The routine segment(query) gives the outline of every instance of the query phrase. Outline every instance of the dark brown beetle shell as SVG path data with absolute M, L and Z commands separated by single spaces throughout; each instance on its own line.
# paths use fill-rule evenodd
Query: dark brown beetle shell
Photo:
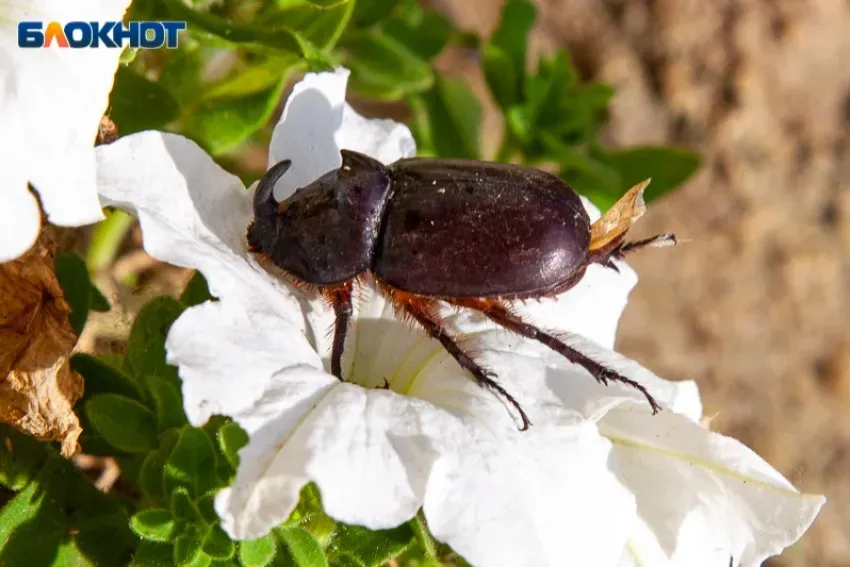
M 376 276 L 391 286 L 416 294 L 441 297 L 520 297 L 547 293 L 585 266 L 590 238 L 590 221 L 579 197 L 569 185 L 554 175 L 535 169 L 502 164 L 461 160 L 404 159 L 389 166 L 392 194 L 382 224 L 381 236 L 372 261 L 372 270 Z

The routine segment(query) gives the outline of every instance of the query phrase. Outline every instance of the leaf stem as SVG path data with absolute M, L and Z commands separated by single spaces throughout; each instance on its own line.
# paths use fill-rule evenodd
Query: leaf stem
M 127 232 L 135 221 L 134 217 L 120 210 L 116 209 L 106 214 L 106 219 L 94 228 L 87 253 L 87 263 L 90 271 L 95 273 L 105 268 L 114 260 L 118 250 Z
M 437 549 L 434 541 L 429 531 L 421 508 L 417 514 L 409 523 L 420 546 L 427 557 L 434 560 L 438 559 Z

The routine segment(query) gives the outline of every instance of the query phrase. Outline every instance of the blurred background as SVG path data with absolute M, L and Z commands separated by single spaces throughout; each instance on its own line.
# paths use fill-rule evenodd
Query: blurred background
M 600 140 L 609 148 L 671 144 L 696 150 L 703 158 L 701 169 L 678 189 L 653 202 L 633 234 L 637 237 L 670 231 L 689 241 L 673 249 L 644 251 L 629 260 L 641 276 L 621 323 L 617 349 L 667 378 L 697 380 L 713 428 L 743 440 L 804 491 L 827 494 L 828 503 L 804 540 L 769 565 L 841 567 L 850 564 L 850 289 L 850 1 L 834 0 L 539 0 L 528 55 L 529 62 L 566 47 L 581 80 L 602 82 L 615 88 Z M 180 291 L 192 274 L 156 263 L 141 250 L 138 226 L 126 232 L 129 221 L 117 214 L 94 235 L 90 229 L 61 230 L 61 248 L 85 251 L 99 287 L 113 302 L 111 313 L 94 313 L 83 334 L 81 348 L 106 353 L 120 349 L 136 311 L 152 296 Z M 504 114 L 488 89 L 477 50 L 455 44 L 442 51 L 433 62 L 438 72 L 461 79 L 480 99 L 481 156 L 494 157 L 505 128 Z M 502 3 L 496 0 L 433 1 L 424 3 L 459 28 L 487 38 L 499 24 Z M 265 167 L 265 139 L 280 110 L 282 88 L 274 94 L 264 129 L 251 139 L 213 153 L 247 178 L 257 178 Z M 363 113 L 412 120 L 410 99 L 377 101 L 364 95 L 354 103 Z M 228 54 L 207 59 L 207 74 L 227 76 Z M 156 60 L 136 60 L 132 68 L 157 68 Z M 135 127 L 113 115 L 122 135 Z M 203 136 L 203 124 L 183 129 Z M 114 100 L 115 113 L 133 114 Z

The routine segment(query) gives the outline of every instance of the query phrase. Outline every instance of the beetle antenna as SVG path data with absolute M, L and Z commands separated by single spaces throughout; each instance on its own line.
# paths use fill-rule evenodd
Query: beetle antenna
M 278 203 L 275 199 L 273 193 L 274 188 L 279 180 L 291 166 L 292 161 L 287 159 L 279 162 L 270 168 L 261 179 L 255 192 L 253 204 L 255 217 L 259 218 L 273 216 L 276 212 L 278 207 Z
M 675 235 L 671 233 L 664 233 L 645 239 L 626 243 L 622 245 L 615 251 L 614 256 L 620 258 L 626 254 L 646 247 L 665 247 L 674 246 L 679 243 Z

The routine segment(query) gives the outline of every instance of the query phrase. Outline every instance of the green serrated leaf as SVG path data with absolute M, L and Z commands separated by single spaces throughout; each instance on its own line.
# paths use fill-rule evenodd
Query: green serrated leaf
M 639 182 L 652 177 L 652 181 L 644 193 L 645 199 L 649 202 L 671 191 L 683 183 L 699 169 L 701 161 L 699 154 L 683 148 L 667 147 L 639 147 L 608 152 L 599 158 L 618 171 L 622 178 L 622 192 Z
M 353 32 L 344 37 L 341 46 L 348 54 L 347 64 L 351 70 L 350 87 L 361 94 L 380 100 L 397 100 L 407 95 L 423 92 L 434 84 L 434 76 L 430 65 L 400 42 L 394 38 L 376 31 L 368 32 Z
M 188 423 L 183 407 L 183 402 L 181 394 L 168 380 L 155 376 L 146 376 L 141 381 L 154 402 L 154 409 L 160 431 L 175 427 L 181 427 Z
M 240 564 L 244 567 L 265 567 L 271 564 L 274 559 L 277 552 L 277 541 L 272 533 L 259 539 L 249 540 L 240 542 L 238 549 L 238 556 Z
M 330 545 L 334 552 L 349 554 L 353 556 L 368 567 L 375 567 L 383 564 L 403 552 L 412 542 L 414 535 L 409 526 L 405 524 L 391 530 L 370 530 L 363 527 L 343 524 L 338 524 Z
M 133 557 L 130 567 L 173 567 L 173 546 L 171 545 L 144 540 L 139 545 Z
M 326 7 L 317 7 L 315 3 L 305 2 L 295 6 L 287 6 L 280 10 L 272 11 L 260 20 L 261 25 L 271 27 L 284 26 L 298 31 L 301 36 L 321 50 L 330 50 L 335 46 L 349 22 L 354 11 L 355 1 L 339 2 L 334 5 Z
M 319 542 L 307 531 L 299 527 L 284 527 L 276 530 L 282 544 L 280 552 L 286 553 L 294 566 L 299 567 L 327 567 L 327 559 L 323 549 Z
M 139 486 L 145 496 L 152 502 L 158 505 L 166 505 L 167 501 L 164 486 L 164 476 L 165 460 L 159 452 L 155 451 L 148 454 L 143 463 L 139 472 Z
M 237 468 L 239 462 L 238 451 L 248 443 L 249 439 L 247 434 L 237 423 L 231 422 L 221 427 L 217 433 L 217 439 L 220 450 L 233 469 Z
M 431 60 L 443 50 L 455 32 L 454 28 L 449 20 L 442 13 L 432 10 L 424 11 L 422 18 L 414 25 L 403 18 L 397 17 L 388 19 L 381 24 L 381 29 L 388 35 L 403 44 L 415 54 L 425 60 Z
M 176 445 L 168 458 L 166 466 L 166 487 L 168 491 L 172 491 L 178 487 L 185 487 L 193 498 L 198 498 L 218 486 L 218 480 L 216 474 L 216 458 L 215 451 L 212 441 L 202 430 L 192 427 L 185 427 L 182 431 Z
M 84 404 L 84 413 L 98 434 L 108 443 L 117 450 L 127 453 L 144 453 L 157 447 L 157 437 L 156 420 L 154 414 L 144 406 L 135 400 L 123 396 L 112 394 L 103 394 L 92 397 Z
M 175 519 L 170 510 L 158 508 L 153 508 L 139 512 L 132 517 L 130 523 L 131 529 L 139 536 L 144 539 L 159 542 L 170 542 L 175 539 L 177 532 Z
M 161 129 L 170 122 L 178 118 L 179 114 L 179 106 L 167 89 L 139 74 L 130 68 L 121 66 L 116 72 L 114 85 L 110 97 L 110 116 L 117 126 L 122 136 L 148 129 Z
M 85 392 L 83 401 L 99 394 L 118 394 L 140 402 L 144 400 L 142 393 L 137 384 L 128 376 L 113 366 L 93 355 L 81 353 L 72 356 L 70 363 L 72 369 L 83 376 L 85 384 Z
M 186 307 L 172 297 L 160 297 L 152 300 L 142 308 L 133 325 L 127 344 L 123 370 L 133 376 L 140 378 L 145 375 L 156 375 L 170 379 L 175 386 L 179 387 L 180 383 L 176 368 L 166 363 L 165 341 L 170 327 Z
M 297 32 L 284 26 L 278 26 L 271 28 L 245 24 L 238 24 L 212 14 L 199 11 L 188 6 L 181 0 L 163 0 L 174 17 L 181 20 L 186 20 L 191 28 L 199 29 L 232 43 L 241 44 L 259 44 L 283 52 L 294 54 L 308 61 L 313 61 L 331 65 L 331 61 L 323 52 Z
M 98 288 L 92 282 L 90 297 L 90 310 L 98 312 L 110 312 L 111 306 L 108 300 Z
M 203 552 L 215 560 L 229 560 L 234 556 L 236 548 L 234 543 L 219 525 L 212 525 L 203 540 L 202 547 Z
M 414 114 L 414 130 L 421 155 L 474 159 L 479 159 L 479 139 L 481 116 L 481 109 L 479 101 L 472 91 L 460 80 L 448 77 L 438 77 L 434 87 L 426 93 L 411 97 L 410 101 Z
M 68 320 L 78 336 L 82 331 L 87 319 L 91 303 L 91 283 L 85 262 L 81 256 L 72 252 L 67 252 L 55 257 L 55 271 L 57 279 L 63 291 L 64 297 L 70 306 L 72 310 Z
M 498 104 L 504 109 L 521 101 L 524 83 L 528 37 L 536 16 L 534 6 L 526 0 L 509 0 L 503 7 L 499 25 L 484 48 L 482 64 L 485 78 Z
M 214 155 L 219 155 L 237 147 L 267 122 L 274 110 L 282 94 L 284 82 L 280 81 L 271 88 L 240 98 L 224 98 L 207 100 L 199 104 L 191 121 L 187 126 L 188 135 Z

